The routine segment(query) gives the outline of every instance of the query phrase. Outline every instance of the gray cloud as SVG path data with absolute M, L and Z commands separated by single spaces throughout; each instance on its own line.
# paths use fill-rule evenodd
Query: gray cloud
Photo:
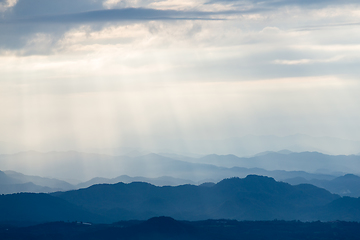
M 329 24 L 319 25 L 315 25 L 309 26 L 311 25 L 306 26 L 302 26 L 295 29 L 295 30 L 302 31 L 308 31 L 321 30 L 329 28 L 338 27 L 355 26 L 359 26 L 360 24 L 360 22 L 350 22 L 352 23 L 347 23 Z
M 119 22 L 133 22 L 140 21 L 163 20 L 213 20 L 220 19 L 219 17 L 213 18 L 215 16 L 239 13 L 234 11 L 212 12 L 190 11 L 162 10 L 139 8 L 125 8 L 123 9 L 111 9 L 91 11 L 75 13 L 34 15 L 35 12 L 24 14 L 19 14 L 19 11 L 15 9 L 12 15 L 0 21 L 0 49 L 18 49 L 26 45 L 29 40 L 37 34 L 46 34 L 50 39 L 54 39 L 54 44 L 56 39 L 60 39 L 63 34 L 71 29 L 84 24 L 88 25 L 93 28 L 99 30 L 104 26 L 109 24 L 115 24 Z
M 71 23 L 100 22 L 125 21 L 144 20 L 168 20 L 191 19 L 210 19 L 209 17 L 213 15 L 228 14 L 232 14 L 235 12 L 212 12 L 190 11 L 161 10 L 139 8 L 126 8 L 124 9 L 117 9 L 101 10 L 84 12 L 71 14 L 53 15 L 49 15 L 30 17 L 25 18 L 11 19 L 2 23 Z
M 100 10 L 69 14 L 46 15 L 40 16 L 30 16 L 30 14 L 19 17 L 15 14 L 10 18 L 0 21 L 0 49 L 9 49 L 16 50 L 21 48 L 28 44 L 29 39 L 34 38 L 36 34 L 45 34 L 48 38 L 48 44 L 52 45 L 56 43 L 57 40 L 61 39 L 62 35 L 71 29 L 82 24 L 87 24 L 93 28 L 100 29 L 107 23 L 115 23 L 121 21 L 139 21 L 162 20 L 173 20 L 206 19 L 216 13 L 198 12 L 189 12 L 169 10 L 161 10 L 138 8 L 128 8 L 126 9 Z
M 93 1 L 85 0 L 50 0 L 52 1 L 46 0 L 19 0 L 8 15 L 7 17 L 22 17 L 44 15 L 65 14 L 72 13 L 88 11 L 103 9 L 103 0 L 91 0 Z
M 333 4 L 343 4 L 358 3 L 353 0 L 336 1 L 334 0 L 324 0 L 314 1 L 306 0 L 302 1 L 298 0 L 267 1 L 251 0 L 247 1 L 241 0 L 213 0 L 207 3 L 230 3 L 236 5 L 241 5 L 244 10 L 230 11 L 193 11 L 171 10 L 159 10 L 148 8 L 133 8 L 111 9 L 104 9 L 104 0 L 79 0 L 75 1 L 71 0 L 20 0 L 10 10 L 5 12 L 0 20 L 0 49 L 6 49 L 15 50 L 20 49 L 28 44 L 29 40 L 33 39 L 35 35 L 40 34 L 47 35 L 48 39 L 47 44 L 54 44 L 68 31 L 81 25 L 87 25 L 91 28 L 96 29 L 101 29 L 104 25 L 133 22 L 157 20 L 208 20 L 225 19 L 230 16 L 264 12 L 274 10 L 278 7 L 282 6 L 297 5 L 303 7 L 323 7 Z M 304 28 L 311 29 L 311 26 Z

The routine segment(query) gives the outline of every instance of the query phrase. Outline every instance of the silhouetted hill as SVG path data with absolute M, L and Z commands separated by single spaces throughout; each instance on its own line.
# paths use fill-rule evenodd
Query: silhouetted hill
M 137 182 L 141 181 L 142 182 L 147 182 L 154 185 L 159 186 L 174 186 L 186 184 L 194 184 L 194 182 L 190 180 L 176 178 L 165 176 L 156 178 L 136 177 L 132 177 L 125 175 L 123 175 L 118 177 L 110 179 L 106 178 L 94 178 L 86 182 L 81 183 L 77 185 L 76 184 L 76 188 L 84 188 L 97 184 L 112 184 L 120 182 L 126 183 Z
M 346 175 L 330 180 L 318 179 L 314 179 L 308 180 L 300 177 L 282 180 L 293 185 L 304 183 L 306 183 L 311 184 L 325 189 L 333 193 L 343 196 L 360 197 L 360 177 L 352 174 L 346 174 Z
M 336 178 L 330 181 L 324 183 L 323 187 L 328 190 L 332 192 L 337 193 L 341 195 L 343 195 L 355 197 L 360 197 L 360 177 L 352 174 L 346 174 L 346 175 Z
M 205 187 L 190 185 L 185 185 L 174 187 L 159 187 L 146 183 L 136 182 L 128 184 L 120 183 L 112 185 L 107 184 L 95 185 L 85 189 L 54 193 L 52 195 L 62 198 L 72 203 L 77 204 L 95 213 L 110 217 L 114 219 L 144 219 L 155 216 L 171 216 L 178 219 L 194 220 L 198 219 L 221 218 L 255 220 L 288 219 L 309 219 L 308 212 L 317 207 L 323 206 L 340 197 L 319 188 L 309 185 L 292 186 L 282 182 L 277 182 L 272 178 L 251 175 L 243 179 L 237 178 L 226 179 L 211 187 Z M 317 220 L 317 216 L 311 219 Z
M 83 221 L 106 222 L 107 219 L 87 211 L 62 199 L 51 196 L 47 194 L 19 193 L 20 194 L 0 195 L 0 221 L 13 221 L 36 222 L 63 221 Z
M 216 183 L 211 182 L 205 182 L 201 184 L 198 186 L 203 187 L 212 187 L 217 184 L 214 184 Z
M 360 198 L 343 197 L 334 201 L 322 208 L 321 209 L 320 215 L 322 219 L 340 219 L 344 221 L 360 221 Z

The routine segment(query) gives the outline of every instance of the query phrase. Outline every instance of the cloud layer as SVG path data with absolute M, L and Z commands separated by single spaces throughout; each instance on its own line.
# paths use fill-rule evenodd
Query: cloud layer
M 76 0 L 30 0 L 8 1 L 1 0 L 0 5 L 0 93 L 2 97 L 0 104 L 0 131 L 4 140 L 41 146 L 47 143 L 52 146 L 62 143 L 96 146 L 130 142 L 141 142 L 147 135 L 150 143 L 170 138 L 183 139 L 198 139 L 225 138 L 249 134 L 268 134 L 283 135 L 301 133 L 319 136 L 327 135 L 359 140 L 359 98 L 360 30 L 360 5 L 355 1 L 249 1 L 139 0 L 120 1 L 116 0 L 96 1 Z

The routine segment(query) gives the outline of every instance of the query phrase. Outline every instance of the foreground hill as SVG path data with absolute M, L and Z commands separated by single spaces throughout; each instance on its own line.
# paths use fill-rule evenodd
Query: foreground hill
M 157 187 L 147 183 L 137 182 L 128 184 L 120 183 L 111 185 L 107 184 L 95 185 L 85 189 L 54 193 L 52 195 L 63 199 L 71 203 L 79 205 L 95 213 L 116 219 L 146 219 L 153 216 L 167 215 L 178 219 L 195 220 L 214 218 L 223 218 L 243 220 L 267 220 L 278 219 L 291 220 L 295 219 L 304 220 L 317 220 L 321 218 L 317 214 L 318 210 L 340 197 L 329 192 L 311 185 L 304 185 L 292 186 L 286 183 L 276 182 L 273 178 L 251 175 L 243 179 L 238 178 L 226 179 L 210 187 L 203 186 L 185 185 L 174 187 Z
M 0 226 L 0 239 L 5 240 L 23 239 L 52 240 L 64 239 L 71 240 L 96 240 L 100 239 L 105 240 L 121 239 L 132 240 L 214 240 L 222 239 L 231 240 L 237 239 L 248 240 L 252 240 L 256 239 L 263 240 L 271 239 L 286 240 L 317 240 L 322 239 L 331 240 L 340 239 L 347 240 L 358 239 L 360 232 L 360 223 L 348 222 L 307 222 L 305 223 L 297 221 L 287 222 L 283 221 L 239 222 L 235 220 L 210 220 L 194 222 L 184 221 L 177 221 L 168 217 L 157 217 L 144 221 L 126 221 L 105 225 L 92 225 L 73 222 L 74 223 L 57 222 L 44 224 L 28 227 L 22 227 L 18 228 L 9 226 Z

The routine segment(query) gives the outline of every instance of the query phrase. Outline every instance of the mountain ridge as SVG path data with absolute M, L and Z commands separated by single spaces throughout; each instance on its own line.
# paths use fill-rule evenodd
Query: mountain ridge
M 259 220 L 280 219 L 291 220 L 310 216 L 313 208 L 325 205 L 341 197 L 311 185 L 292 186 L 286 183 L 276 181 L 272 178 L 254 175 L 250 175 L 245 178 L 233 178 L 225 179 L 210 187 L 205 187 L 190 185 L 184 185 L 173 187 L 158 187 L 147 183 L 135 182 L 127 184 L 122 183 L 94 185 L 85 189 L 54 193 L 51 195 L 62 198 L 74 204 L 78 204 L 97 214 L 112 215 L 113 218 L 138 219 L 145 219 L 152 216 L 159 216 L 164 215 L 186 220 L 191 220 L 211 218 L 225 218 L 245 220 Z

